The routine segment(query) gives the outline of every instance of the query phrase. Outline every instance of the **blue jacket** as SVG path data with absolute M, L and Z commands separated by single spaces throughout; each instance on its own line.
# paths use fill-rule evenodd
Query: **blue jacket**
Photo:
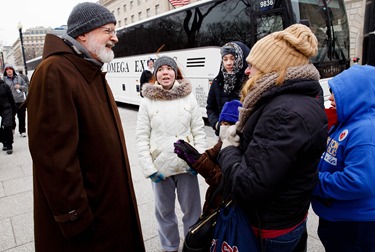
M 371 66 L 362 66 L 356 65 L 338 75 L 329 81 L 329 85 L 334 95 L 335 99 L 338 119 L 338 123 L 330 130 L 327 142 L 327 147 L 321 158 L 319 165 L 319 183 L 313 192 L 314 198 L 312 202 L 312 206 L 316 214 L 321 218 L 332 221 L 375 221 L 375 107 L 375 67 Z

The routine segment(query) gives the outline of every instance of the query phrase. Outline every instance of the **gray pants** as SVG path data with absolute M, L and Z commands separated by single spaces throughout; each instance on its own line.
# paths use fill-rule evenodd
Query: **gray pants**
M 158 231 L 162 249 L 168 251 L 177 251 L 179 247 L 180 241 L 177 217 L 175 211 L 175 205 L 176 193 L 177 191 L 177 196 L 183 215 L 182 219 L 184 231 L 184 238 L 186 235 L 189 227 L 195 223 L 201 214 L 201 201 L 197 176 L 188 174 L 179 174 L 169 177 L 164 181 L 157 183 L 152 182 L 155 198 L 155 212 L 157 221 L 159 226 Z

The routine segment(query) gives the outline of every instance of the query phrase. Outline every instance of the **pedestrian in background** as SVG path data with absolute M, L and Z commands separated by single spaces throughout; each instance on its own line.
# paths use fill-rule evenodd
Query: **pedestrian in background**
M 97 3 L 83 2 L 75 6 L 69 16 L 67 23 L 67 33 L 61 38 L 52 34 L 46 35 L 42 61 L 34 72 L 27 100 L 30 151 L 33 162 L 34 221 L 35 251 L 145 251 L 136 201 L 123 130 L 117 107 L 102 70 L 103 63 L 108 63 L 115 57 L 112 48 L 118 41 L 115 31 L 116 19 L 110 11 Z
M 327 252 L 375 251 L 375 154 L 375 67 L 369 65 L 363 66 L 355 65 L 336 76 L 328 82 L 332 93 L 329 99 L 334 110 L 337 114 L 337 122 L 332 128 L 329 133 L 326 150 L 322 156 L 319 165 L 319 182 L 313 192 L 312 208 L 319 217 L 318 235 Z
M 254 232 L 261 240 L 258 247 L 265 252 L 296 251 L 306 251 L 307 235 L 306 225 L 311 193 L 318 180 L 317 173 L 317 167 L 320 157 L 324 150 L 327 138 L 327 119 L 324 111 L 323 92 L 319 82 L 319 72 L 309 60 L 317 53 L 317 39 L 308 27 L 301 24 L 295 24 L 282 31 L 272 33 L 261 39 L 253 46 L 247 59 L 251 73 L 241 92 L 242 107 L 240 111 L 238 124 L 228 127 L 218 158 L 218 162 L 223 174 L 229 174 L 229 179 L 232 183 L 231 195 L 247 213 Z
M 0 78 L 0 115 L 1 119 L 0 128 L 0 140 L 3 144 L 2 150 L 9 154 L 13 154 L 13 135 L 12 131 L 16 109 L 16 104 L 13 97 L 10 87 L 4 83 L 5 82 Z
M 18 69 L 19 76 L 25 81 L 28 86 L 29 84 L 29 79 L 27 75 L 23 74 L 23 70 L 22 69 Z
M 140 79 L 140 96 L 143 97 L 142 90 L 143 85 L 150 82 L 153 76 L 154 68 L 154 59 L 151 58 L 147 60 L 147 67 L 142 73 Z
M 13 66 L 6 63 L 4 73 L 4 81 L 10 88 L 16 104 L 16 112 L 18 120 L 18 130 L 21 137 L 26 137 L 26 108 L 22 105 L 26 98 L 26 94 L 28 90 L 28 86 L 24 79 L 21 78 L 16 72 Z M 16 123 L 14 119 L 13 128 L 14 131 L 16 127 Z
M 139 162 L 145 177 L 151 179 L 155 198 L 155 211 L 161 245 L 164 251 L 178 251 L 180 240 L 177 217 L 175 211 L 176 192 L 183 215 L 182 221 L 185 238 L 189 227 L 195 223 L 201 213 L 201 204 L 197 173 L 174 153 L 174 143 L 179 139 L 183 139 L 202 152 L 206 149 L 206 135 L 204 129 L 204 122 L 190 82 L 184 78 L 175 60 L 167 56 L 162 56 L 156 60 L 154 65 L 156 81 L 154 84 L 146 83 L 143 88 L 144 99 L 142 99 L 139 109 L 136 130 L 136 134 Z
M 220 128 L 219 121 L 219 117 L 222 109 L 225 103 L 232 100 L 240 100 L 240 91 L 247 78 L 245 71 L 247 67 L 246 58 L 251 50 L 244 44 L 241 42 L 235 41 L 227 43 L 220 49 L 221 57 L 221 62 L 219 74 L 216 76 L 211 85 L 207 99 L 207 104 L 206 108 L 208 120 L 211 126 L 215 131 L 215 133 L 218 137 Z

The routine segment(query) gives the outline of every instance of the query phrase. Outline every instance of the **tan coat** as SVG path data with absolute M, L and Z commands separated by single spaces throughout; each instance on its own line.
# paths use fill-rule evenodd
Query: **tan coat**
M 32 76 L 27 102 L 29 139 L 29 147 L 33 161 L 35 245 L 37 252 L 44 251 L 145 251 L 143 240 L 124 137 L 123 130 L 117 108 L 110 89 L 100 68 L 73 53 L 72 49 L 59 38 L 53 35 L 47 35 L 42 62 Z

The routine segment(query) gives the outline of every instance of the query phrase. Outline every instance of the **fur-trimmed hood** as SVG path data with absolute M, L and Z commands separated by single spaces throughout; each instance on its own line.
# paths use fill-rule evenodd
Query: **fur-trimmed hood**
M 155 84 L 148 83 L 144 84 L 142 92 L 143 96 L 148 98 L 152 100 L 173 100 L 184 97 L 188 95 L 192 92 L 192 86 L 190 82 L 186 80 L 175 80 L 175 81 L 172 88 L 168 90 L 163 88 L 157 81 Z

